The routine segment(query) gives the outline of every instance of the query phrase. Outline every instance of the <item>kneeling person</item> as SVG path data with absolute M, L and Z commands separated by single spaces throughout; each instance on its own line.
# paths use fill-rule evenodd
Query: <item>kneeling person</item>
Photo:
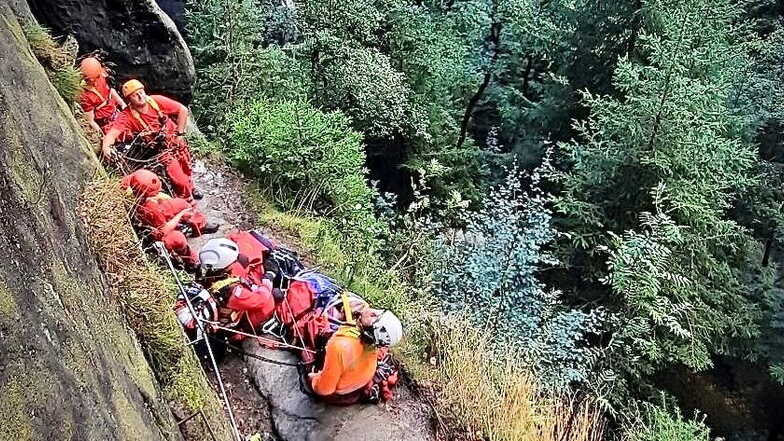
M 199 251 L 200 271 L 200 283 L 208 288 L 211 294 L 217 299 L 220 306 L 219 311 L 220 320 L 225 327 L 232 328 L 249 333 L 255 332 L 258 328 L 272 317 L 275 309 L 275 300 L 273 296 L 273 286 L 272 281 L 274 274 L 270 273 L 266 274 L 260 279 L 249 273 L 243 275 L 238 272 L 236 264 L 240 258 L 240 246 L 230 239 L 222 238 L 209 240 Z M 235 334 L 231 339 L 236 341 L 244 339 L 241 334 Z
M 391 311 L 375 309 L 366 306 L 359 313 L 359 318 L 355 324 L 353 317 L 347 317 L 348 325 L 341 328 L 328 340 L 323 368 L 320 372 L 309 374 L 313 391 L 325 401 L 337 404 L 351 404 L 361 401 L 364 390 L 372 384 L 378 365 L 378 353 L 381 348 L 388 347 L 398 343 L 402 336 L 402 326 L 399 320 Z M 344 310 L 350 310 L 347 297 L 344 297 Z
M 143 226 L 150 229 L 151 236 L 156 240 L 162 241 L 167 250 L 171 253 L 178 256 L 189 267 L 195 267 L 197 263 L 197 258 L 189 246 L 183 230 L 194 236 L 216 231 L 218 226 L 207 222 L 205 216 L 191 205 L 187 200 L 180 198 L 173 198 L 162 192 L 161 182 L 157 175 L 147 169 L 141 169 L 123 178 L 123 185 L 131 189 L 139 200 L 135 216 L 136 220 Z
M 130 80 L 123 85 L 122 92 L 129 104 L 111 125 L 102 141 L 102 153 L 107 159 L 114 153 L 113 146 L 120 136 L 127 134 L 131 136 L 141 135 L 146 142 L 152 142 L 158 132 L 163 132 L 167 149 L 160 158 L 160 162 L 164 166 L 176 196 L 187 200 L 201 198 L 201 194 L 193 188 L 190 150 L 184 138 L 189 111 L 185 106 L 176 101 L 161 95 L 147 95 L 141 82 L 137 80 Z

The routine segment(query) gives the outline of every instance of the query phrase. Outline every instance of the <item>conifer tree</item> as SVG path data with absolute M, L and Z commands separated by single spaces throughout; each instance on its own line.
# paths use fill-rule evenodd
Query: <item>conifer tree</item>
M 679 362 L 696 370 L 710 367 L 712 354 L 729 352 L 732 339 L 753 338 L 758 332 L 759 307 L 747 297 L 750 288 L 742 275 L 755 265 L 752 250 L 755 244 L 749 232 L 727 214 L 753 180 L 754 151 L 743 139 L 743 116 L 735 113 L 729 102 L 739 77 L 749 69 L 746 41 L 733 34 L 733 23 L 740 11 L 732 2 L 723 0 L 643 0 L 642 30 L 637 43 L 640 59 L 623 58 L 614 76 L 615 87 L 623 93 L 622 99 L 585 93 L 584 100 L 591 109 L 591 118 L 576 125 L 581 140 L 561 146 L 569 158 L 568 171 L 560 174 L 564 189 L 555 206 L 565 216 L 561 225 L 571 238 L 564 251 L 587 288 L 576 297 L 598 302 L 615 316 L 616 325 L 607 330 L 597 350 L 605 351 L 608 368 L 637 383 L 661 366 Z

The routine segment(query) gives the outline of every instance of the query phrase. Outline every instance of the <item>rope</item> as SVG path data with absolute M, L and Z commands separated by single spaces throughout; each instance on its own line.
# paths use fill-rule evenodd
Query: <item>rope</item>
M 208 335 L 208 339 L 209 338 L 224 345 L 228 347 L 233 351 L 245 356 L 256 359 L 261 361 L 279 365 L 296 367 L 305 366 L 314 362 L 307 363 L 303 362 L 295 362 L 293 363 L 269 358 L 255 354 L 246 352 L 240 348 L 225 340 L 221 340 L 221 339 L 213 335 Z
M 297 346 L 271 339 L 260 336 L 247 333 L 234 329 L 221 326 L 219 322 L 210 321 L 202 318 L 197 318 L 200 322 L 206 323 L 217 329 L 231 332 L 236 334 L 241 335 L 272 344 L 283 347 L 313 353 L 317 352 L 306 348 Z
M 226 408 L 232 428 L 233 434 L 237 441 L 243 441 L 239 431 L 230 402 L 228 398 L 222 378 L 217 363 L 214 353 L 208 339 L 205 339 L 205 343 L 209 356 Z M 168 252 L 162 244 L 156 242 L 155 246 L 164 258 L 180 292 L 183 296 L 190 311 L 193 317 L 199 317 L 190 299 L 184 289 L 177 273 L 173 265 Z M 201 321 L 197 320 L 197 324 L 202 335 L 208 335 Z

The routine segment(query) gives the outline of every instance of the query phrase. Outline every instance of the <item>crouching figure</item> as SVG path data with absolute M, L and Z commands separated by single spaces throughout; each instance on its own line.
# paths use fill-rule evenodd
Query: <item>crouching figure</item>
M 197 264 L 197 257 L 188 244 L 185 234 L 195 236 L 215 232 L 219 225 L 208 223 L 204 215 L 189 202 L 182 198 L 173 198 L 162 192 L 162 184 L 158 176 L 146 169 L 140 169 L 124 177 L 122 181 L 124 186 L 131 189 L 138 200 L 135 219 L 142 227 L 148 230 L 153 239 L 162 241 L 166 249 L 172 254 L 180 258 L 187 267 L 194 268 Z
M 209 240 L 199 251 L 200 267 L 199 279 L 201 284 L 206 287 L 218 303 L 219 321 L 223 327 L 251 334 L 272 317 L 275 309 L 275 300 L 273 296 L 273 274 L 262 274 L 263 266 L 248 265 L 249 260 L 261 262 L 260 258 L 250 258 L 238 243 L 228 238 Z M 242 340 L 245 336 L 238 333 L 231 333 L 230 341 Z M 259 244 L 259 256 L 263 245 Z
M 400 321 L 391 311 L 372 308 L 366 305 L 359 311 L 346 317 L 346 325 L 340 327 L 327 342 L 323 368 L 320 372 L 308 374 L 313 392 L 326 402 L 333 404 L 348 405 L 363 401 L 378 401 L 379 386 L 384 387 L 387 382 L 396 381 L 396 378 L 373 378 L 395 370 L 391 367 L 379 369 L 379 363 L 389 363 L 387 348 L 398 343 L 402 337 L 402 326 Z M 351 311 L 347 294 L 343 294 L 344 311 Z

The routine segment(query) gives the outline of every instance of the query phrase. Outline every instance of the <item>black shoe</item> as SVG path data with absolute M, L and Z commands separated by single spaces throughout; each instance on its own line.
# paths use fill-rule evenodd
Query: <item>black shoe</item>
M 201 192 L 194 188 L 192 191 L 192 195 L 193 199 L 197 200 L 201 200 L 203 198 L 203 194 Z
M 220 224 L 214 223 L 207 223 L 203 229 L 201 230 L 202 234 L 211 234 L 217 232 L 220 226 Z

